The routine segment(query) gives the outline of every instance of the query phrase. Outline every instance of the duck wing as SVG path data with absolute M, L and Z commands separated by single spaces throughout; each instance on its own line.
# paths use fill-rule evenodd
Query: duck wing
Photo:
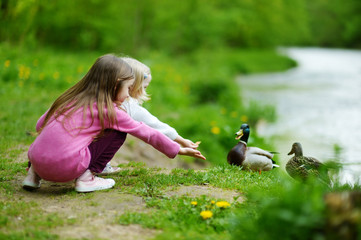
M 310 170 L 313 169 L 317 170 L 318 169 L 322 166 L 324 165 L 321 162 L 315 158 L 311 157 L 301 157 L 300 160 L 306 169 Z
M 264 156 L 268 158 L 268 159 L 272 159 L 274 155 L 274 154 L 271 153 L 260 148 L 256 147 L 247 147 L 247 154 L 251 154 Z
M 285 168 L 287 172 L 291 177 L 296 178 L 300 178 L 304 180 L 311 176 L 318 177 L 320 176 L 319 170 L 323 165 L 320 161 L 315 158 L 311 157 L 300 156 L 296 157 L 296 156 L 290 159 L 287 163 Z
M 292 157 L 287 163 L 285 167 L 286 170 L 289 175 L 294 178 L 298 178 L 305 179 L 308 177 L 308 173 L 306 167 L 305 169 L 304 161 L 299 157 Z

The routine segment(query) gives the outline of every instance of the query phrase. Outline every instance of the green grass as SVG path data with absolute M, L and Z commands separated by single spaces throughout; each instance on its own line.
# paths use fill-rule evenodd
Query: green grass
M 255 172 L 246 172 L 237 167 L 226 165 L 222 165 L 210 168 L 205 171 L 199 171 L 179 169 L 172 170 L 170 174 L 159 173 L 156 169 L 144 169 L 144 166 L 138 166 L 134 169 L 130 168 L 119 173 L 120 178 L 117 181 L 124 191 L 142 196 L 145 199 L 147 206 L 150 210 L 145 213 L 133 212 L 128 212 L 120 216 L 116 221 L 119 224 L 125 225 L 132 224 L 139 224 L 146 228 L 159 229 L 164 230 L 156 239 L 166 239 L 170 237 L 173 239 L 230 239 L 231 235 L 230 228 L 230 219 L 234 217 L 237 210 L 243 208 L 244 204 L 236 201 L 226 208 L 217 207 L 216 202 L 223 200 L 222 197 L 218 199 L 203 195 L 198 197 L 184 196 L 174 196 L 170 197 L 164 194 L 169 190 L 181 186 L 190 185 L 214 187 L 227 190 L 231 189 L 237 191 L 241 195 L 234 198 L 243 197 L 247 198 L 250 192 L 260 191 L 266 194 L 273 189 L 269 186 L 273 184 L 276 187 L 281 184 L 279 176 L 277 171 L 260 174 Z M 208 219 L 204 219 L 199 215 L 203 210 L 210 210 L 214 215 Z M 124 168 L 130 167 L 130 165 L 120 165 Z M 192 205 L 192 202 L 197 202 L 196 206 Z
M 55 239 L 58 237 L 54 235 L 47 232 L 49 229 L 66 224 L 66 222 L 56 214 L 52 213 L 44 213 L 38 209 L 37 203 L 33 202 L 28 203 L 20 200 L 15 199 L 11 200 L 10 199 L 6 201 L 0 199 L 0 230 L 0 239 Z
M 127 213 L 119 217 L 118 222 L 120 224 L 140 224 L 146 228 L 165 229 L 164 233 L 157 237 L 161 239 L 166 236 L 170 236 L 176 234 L 183 237 L 186 236 L 198 235 L 199 239 L 205 239 L 214 236 L 222 237 L 222 239 L 228 239 L 230 234 L 227 232 L 228 224 L 227 220 L 232 214 L 232 210 L 236 208 L 235 204 L 225 209 L 216 206 L 216 204 L 212 204 L 210 199 L 206 197 L 191 199 L 187 197 L 182 197 L 180 198 L 154 200 L 147 204 L 154 209 L 151 213 Z M 211 211 L 213 215 L 210 219 L 204 219 L 199 215 L 203 210 Z M 191 202 L 197 202 L 197 206 L 193 206 Z M 168 210 L 172 208 L 172 212 Z
M 216 199 L 205 196 L 195 197 L 166 197 L 165 192 L 183 185 L 198 185 L 237 190 L 246 197 L 251 188 L 269 192 L 269 181 L 279 183 L 277 172 L 268 172 L 261 175 L 257 173 L 241 171 L 238 167 L 226 165 L 211 168 L 207 171 L 198 172 L 193 170 L 175 169 L 168 174 L 161 173 L 159 168 L 147 168 L 140 162 L 121 165 L 125 170 L 112 177 L 116 180 L 116 185 L 112 191 L 118 191 L 139 196 L 144 199 L 150 212 L 145 213 L 133 212 L 128 212 L 113 220 L 118 224 L 140 224 L 146 228 L 154 228 L 164 230 L 160 238 L 173 234 L 195 236 L 201 234 L 205 237 L 210 236 L 230 236 L 228 218 L 234 215 L 234 210 L 239 209 L 243 205 L 236 202 L 228 208 L 221 209 L 210 202 L 224 199 Z M 15 189 L 0 199 L 0 229 L 4 237 L 11 239 L 53 239 L 51 232 L 56 226 L 71 227 L 74 223 L 73 219 L 65 219 L 54 213 L 44 212 L 36 201 L 26 202 L 17 196 L 21 189 Z M 80 204 L 96 207 L 97 203 L 92 200 L 97 193 L 77 194 L 72 190 L 58 193 L 51 198 L 64 198 L 78 200 Z M 201 210 L 210 210 L 214 213 L 212 219 L 204 220 L 200 217 Z M 197 206 L 190 205 L 192 201 L 197 201 Z
M 345 185 L 331 188 L 317 181 L 311 179 L 306 183 L 297 182 L 287 176 L 279 169 L 269 172 L 258 173 L 241 171 L 238 167 L 226 165 L 216 166 L 212 167 L 203 172 L 199 172 L 192 170 L 175 169 L 169 174 L 159 174 L 156 169 L 140 170 L 144 167 L 139 166 L 131 171 L 123 171 L 120 175 L 124 182 L 119 185 L 127 186 L 126 191 L 140 195 L 144 198 L 149 209 L 146 213 L 128 212 L 119 217 L 116 222 L 123 225 L 134 224 L 139 224 L 146 228 L 159 229 L 164 230 L 156 239 L 266 239 L 328 239 L 329 230 L 327 226 L 329 219 L 328 211 L 324 199 L 325 195 L 331 192 L 360 191 L 360 186 L 352 187 Z M 182 185 L 205 185 L 225 189 L 237 190 L 246 201 L 241 203 L 237 202 L 232 203 L 229 208 L 221 209 L 210 202 L 223 199 L 215 199 L 208 196 L 193 197 L 189 196 L 170 197 L 163 194 L 169 187 Z M 204 220 L 200 215 L 202 210 L 210 210 L 213 214 L 212 218 Z M 355 222 L 361 223 L 361 219 L 359 216 Z M 193 201 L 197 202 L 197 206 L 191 205 Z M 134 170 L 138 172 L 134 179 Z
M 338 186 L 332 189 L 313 180 L 308 183 L 300 183 L 288 177 L 279 169 L 261 173 L 244 171 L 237 167 L 228 165 L 222 165 L 211 167 L 203 171 L 179 169 L 174 169 L 167 174 L 159 168 L 147 168 L 143 163 L 131 163 L 119 165 L 124 169 L 113 177 L 116 182 L 115 188 L 107 191 L 120 192 L 117 194 L 131 194 L 141 197 L 146 205 L 146 209 L 142 211 L 135 211 L 129 210 L 115 217 L 112 223 L 121 225 L 138 224 L 145 228 L 162 230 L 154 239 L 283 239 L 326 239 L 327 227 L 327 211 L 324 200 L 325 193 L 341 191 L 360 190 L 360 187 Z M 56 213 L 45 212 L 36 202 L 26 202 L 17 196 L 21 189 L 13 189 L 13 191 L 2 197 L 0 203 L 0 237 L 8 239 L 57 239 L 56 235 L 52 234 L 52 229 L 58 226 L 69 228 L 82 221 L 79 217 L 75 219 L 62 217 Z M 198 196 L 186 195 L 167 195 L 167 191 L 173 191 L 182 186 L 204 186 L 209 188 L 211 193 L 215 188 L 239 192 L 239 196 L 235 196 L 234 200 L 240 197 L 246 201 L 240 202 L 234 201 L 225 208 L 217 207 L 217 202 L 224 200 L 222 196 L 217 198 L 205 195 Z M 65 201 L 77 201 L 81 204 L 95 208 L 100 205 L 95 201 L 95 197 L 99 192 L 84 194 L 78 194 L 73 190 L 67 190 L 48 197 Z M 200 214 L 206 210 L 212 212 L 212 217 L 204 220 Z M 88 214 L 84 213 L 86 218 L 99 218 L 98 214 Z M 361 218 L 355 219 L 361 223 Z M 196 206 L 191 202 L 197 202 Z
M 149 88 L 153 100 L 145 105 L 157 117 L 175 127 L 182 136 L 197 141 L 202 141 L 201 149 L 213 166 L 203 171 L 175 169 L 168 174 L 162 172 L 157 168 L 148 168 L 139 162 L 121 166 L 125 169 L 114 177 L 116 184 L 114 189 L 108 190 L 139 196 L 145 201 L 147 208 L 146 212 L 135 212 L 129 211 L 113 219 L 115 224 L 139 224 L 146 228 L 158 229 L 162 230 L 155 239 L 324 239 L 327 213 L 323 199 L 324 195 L 331 191 L 342 191 L 359 190 L 359 187 L 339 186 L 334 190 L 315 184 L 299 184 L 291 179 L 280 169 L 260 174 L 253 172 L 245 172 L 236 167 L 225 165 L 227 151 L 237 143 L 232 137 L 242 122 L 247 122 L 252 126 L 261 120 L 274 121 L 277 117 L 274 108 L 253 103 L 247 106 L 243 105 L 239 89 L 235 82 L 235 77 L 239 74 L 258 72 L 279 71 L 294 66 L 294 62 L 284 57 L 276 55 L 273 50 L 233 50 L 215 49 L 211 52 L 203 50 L 175 59 L 158 52 L 146 52 L 141 59 L 151 67 L 154 80 Z M 65 220 L 57 214 L 45 212 L 36 203 L 24 201 L 19 195 L 18 179 L 24 177 L 26 164 L 22 159 L 34 137 L 26 134 L 27 131 L 33 131 L 37 120 L 46 110 L 58 95 L 80 79 L 100 54 L 95 52 L 74 53 L 47 49 L 29 50 L 0 43 L 0 133 L 0 239 L 57 239 L 51 232 L 57 226 L 70 227 L 78 220 L 70 219 Z M 247 200 L 242 203 L 233 203 L 226 209 L 217 208 L 211 202 L 225 199 L 213 199 L 208 196 L 167 196 L 165 192 L 186 185 L 206 186 L 239 192 Z M 73 190 L 65 189 L 50 197 L 58 199 L 67 198 L 81 202 L 87 201 L 87 206 L 97 207 L 98 203 L 92 199 L 98 193 L 78 194 Z M 272 141 L 261 138 L 253 130 L 249 143 L 272 150 Z M 209 210 L 214 213 L 211 218 L 205 220 L 199 215 L 202 210 Z M 197 206 L 192 205 L 191 201 L 197 201 Z
M 122 186 L 127 192 L 147 197 L 159 196 L 159 193 L 166 188 L 171 186 L 190 185 L 209 185 L 225 189 L 232 189 L 244 193 L 251 191 L 260 189 L 265 190 L 272 184 L 279 184 L 278 173 L 279 169 L 269 172 L 261 172 L 263 173 L 243 171 L 238 167 L 224 164 L 218 166 L 212 167 L 204 171 L 199 172 L 192 169 L 187 170 L 181 169 L 173 169 L 170 174 L 158 173 L 158 169 L 154 168 L 148 168 L 144 166 L 138 165 L 122 171 L 118 174 L 117 185 Z M 128 167 L 133 165 L 119 165 L 122 167 Z

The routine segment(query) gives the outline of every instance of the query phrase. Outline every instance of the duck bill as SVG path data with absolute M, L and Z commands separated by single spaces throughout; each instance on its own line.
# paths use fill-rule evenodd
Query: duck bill
M 293 149 L 287 154 L 290 155 L 294 154 L 294 150 Z
M 235 140 L 236 138 L 236 140 L 240 140 L 243 135 L 243 130 L 241 129 L 235 134 L 236 136 Z

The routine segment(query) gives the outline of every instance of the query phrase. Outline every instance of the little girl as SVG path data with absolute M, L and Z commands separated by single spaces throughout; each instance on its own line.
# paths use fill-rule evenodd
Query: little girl
M 134 82 L 134 75 L 130 66 L 118 57 L 109 54 L 98 58 L 89 71 L 80 81 L 60 96 L 43 116 L 37 122 L 36 129 L 39 134 L 29 149 L 28 157 L 31 164 L 27 176 L 23 182 L 23 187 L 28 190 L 39 189 L 41 179 L 57 182 L 66 182 L 76 179 L 75 190 L 79 192 L 88 192 L 112 188 L 115 183 L 113 179 L 105 179 L 97 177 L 93 174 L 101 172 L 125 141 L 127 132 L 146 142 L 172 159 L 178 154 L 191 156 L 203 159 L 206 159 L 200 152 L 194 149 L 181 147 L 161 133 L 142 123 L 134 121 L 120 106 L 129 96 L 129 92 Z
M 174 141 L 180 144 L 181 146 L 190 148 L 197 149 L 198 144 L 194 143 L 190 140 L 186 139 L 179 135 L 175 129 L 164 123 L 154 116 L 151 113 L 141 106 L 142 102 L 149 100 L 149 96 L 146 92 L 146 89 L 149 85 L 152 79 L 150 68 L 144 64 L 135 59 L 128 57 L 122 57 L 121 59 L 123 60 L 131 66 L 133 70 L 135 78 L 135 81 L 129 93 L 130 97 L 122 103 L 121 107 L 125 109 L 130 117 L 137 121 L 142 122 L 151 127 L 163 133 L 169 138 Z M 112 167 L 109 162 L 100 175 L 105 175 L 115 173 L 120 171 L 121 169 L 117 167 Z

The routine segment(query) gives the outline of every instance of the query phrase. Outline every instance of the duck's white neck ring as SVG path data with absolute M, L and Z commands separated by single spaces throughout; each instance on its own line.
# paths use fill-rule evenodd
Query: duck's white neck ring
M 246 145 L 248 144 L 244 141 L 240 140 L 239 143 L 241 143 L 245 145 Z

